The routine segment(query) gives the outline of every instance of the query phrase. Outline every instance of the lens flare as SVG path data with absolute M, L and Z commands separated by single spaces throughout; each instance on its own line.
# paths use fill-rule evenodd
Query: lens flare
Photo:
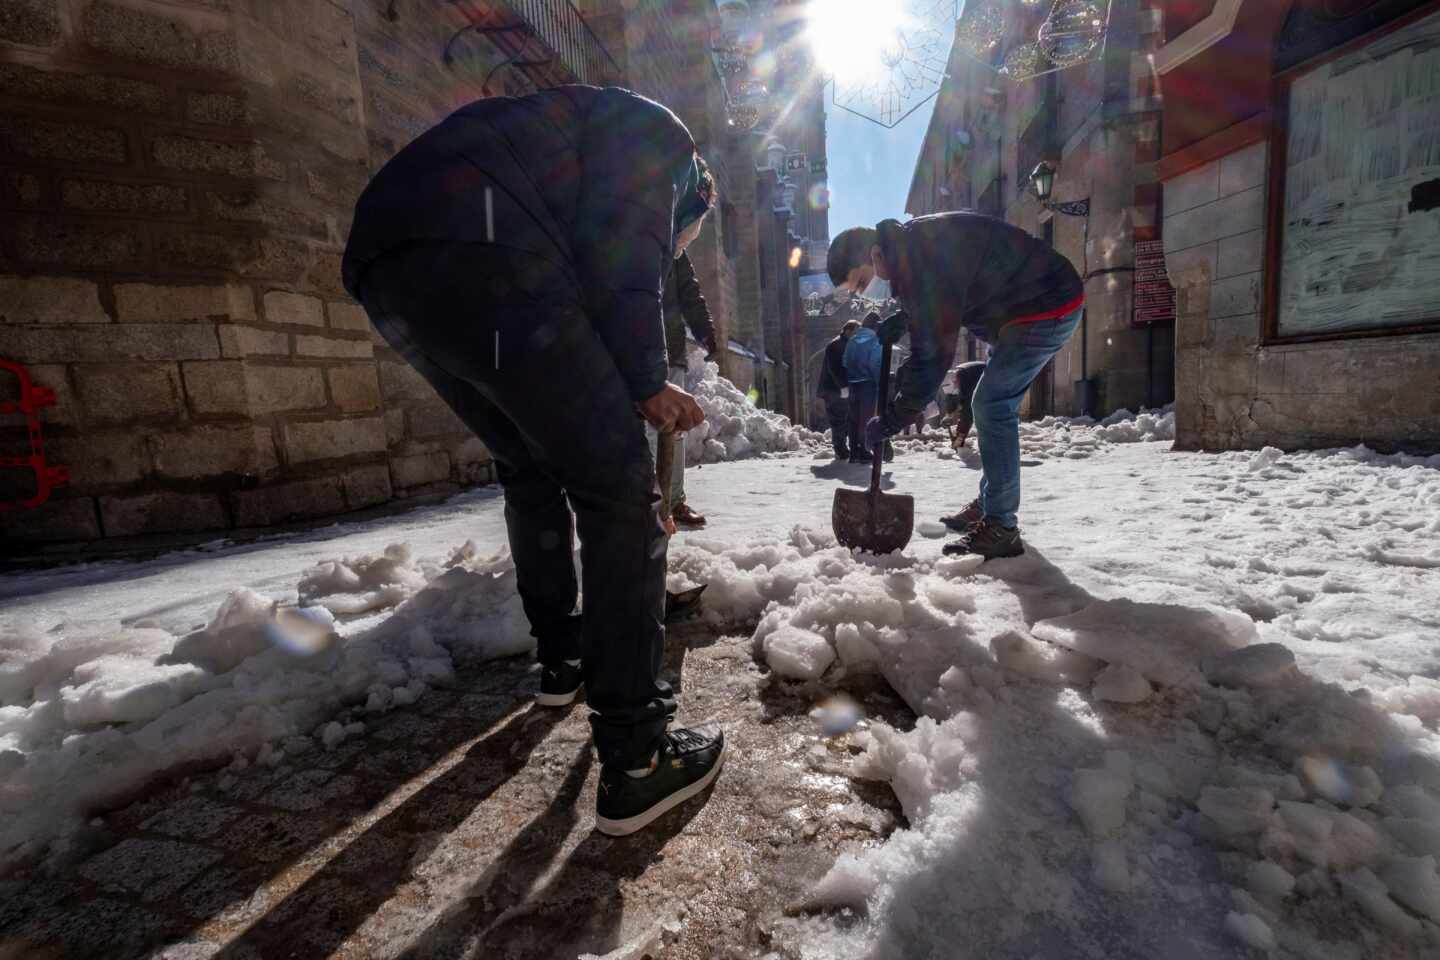
M 904 32 L 910 24 L 910 18 L 899 2 L 879 0 L 812 0 L 805 34 L 817 63 L 826 74 L 860 82 L 880 78 L 904 53 Z
M 792 269 L 798 269 L 801 264 L 803 256 L 803 252 L 801 248 L 797 246 L 792 249 L 789 258 L 789 267 Z
M 829 737 L 839 736 L 851 731 L 865 716 L 863 709 L 855 700 L 843 693 L 837 693 L 823 702 L 811 713 L 811 717 L 817 721 L 824 736 Z
M 272 618 L 263 628 L 268 639 L 272 645 L 295 656 L 308 657 L 321 653 L 328 649 L 336 638 L 334 630 L 334 618 L 324 607 L 291 608 L 283 607 L 276 610 Z

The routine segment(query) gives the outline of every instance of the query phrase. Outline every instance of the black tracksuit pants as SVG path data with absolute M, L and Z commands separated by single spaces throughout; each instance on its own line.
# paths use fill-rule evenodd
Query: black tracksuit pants
M 615 364 L 583 312 L 581 292 L 568 269 L 531 254 L 491 245 L 440 242 L 412 245 L 374 262 L 361 281 L 360 297 L 376 329 L 431 385 L 491 451 L 505 498 L 505 515 L 519 592 L 543 662 L 581 658 L 593 733 L 602 764 L 634 768 L 646 764 L 676 707 L 670 687 L 657 678 L 663 655 L 666 541 L 658 516 L 655 474 L 642 423 Z M 578 529 L 585 604 L 578 617 L 572 531 Z
M 848 398 L 835 394 L 822 395 L 830 430 L 832 447 L 837 456 L 849 457 L 849 439 L 851 431 L 850 416 L 850 404 Z
M 867 449 L 864 436 L 865 426 L 876 414 L 878 391 L 878 384 L 873 381 L 851 381 L 849 386 L 850 440 L 850 453 L 852 457 L 869 460 L 872 452 Z

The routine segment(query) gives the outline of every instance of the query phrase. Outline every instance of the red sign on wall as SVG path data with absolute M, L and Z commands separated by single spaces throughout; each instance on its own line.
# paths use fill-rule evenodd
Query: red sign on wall
M 1176 310 L 1175 292 L 1169 281 L 1166 269 L 1163 242 L 1158 240 L 1135 242 L 1135 264 L 1132 326 L 1139 327 L 1173 324 Z

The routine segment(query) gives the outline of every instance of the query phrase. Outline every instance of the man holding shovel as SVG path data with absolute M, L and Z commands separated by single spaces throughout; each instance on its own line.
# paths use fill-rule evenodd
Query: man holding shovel
M 867 446 L 899 432 L 931 401 L 951 362 L 960 330 L 965 328 L 990 345 L 990 356 L 972 398 L 973 415 L 980 443 L 982 474 L 978 497 L 949 521 L 963 531 L 959 540 L 946 546 L 945 553 L 973 553 L 989 558 L 1023 554 L 1017 516 L 1020 500 L 1018 408 L 1034 377 L 1064 345 L 1079 323 L 1084 303 L 1083 282 L 1070 262 L 1047 244 L 1002 220 L 965 210 L 847 229 L 832 240 L 826 268 L 836 288 L 861 291 L 876 278 L 886 280 L 903 309 L 881 324 L 880 341 L 890 344 L 910 333 L 911 356 L 898 373 L 898 394 L 880 397 L 880 413 L 866 425 Z

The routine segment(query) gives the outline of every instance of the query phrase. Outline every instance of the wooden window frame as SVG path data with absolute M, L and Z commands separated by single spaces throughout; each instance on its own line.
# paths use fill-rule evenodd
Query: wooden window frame
M 1279 331 L 1280 276 L 1283 253 L 1284 206 L 1290 90 L 1295 81 L 1334 60 L 1370 44 L 1386 35 L 1440 12 L 1440 0 L 1433 0 L 1367 33 L 1275 75 L 1272 81 L 1265 228 L 1264 276 L 1260 344 L 1265 346 L 1431 334 L 1440 334 L 1440 313 L 1430 319 L 1402 326 L 1378 327 L 1323 333 L 1281 335 Z

